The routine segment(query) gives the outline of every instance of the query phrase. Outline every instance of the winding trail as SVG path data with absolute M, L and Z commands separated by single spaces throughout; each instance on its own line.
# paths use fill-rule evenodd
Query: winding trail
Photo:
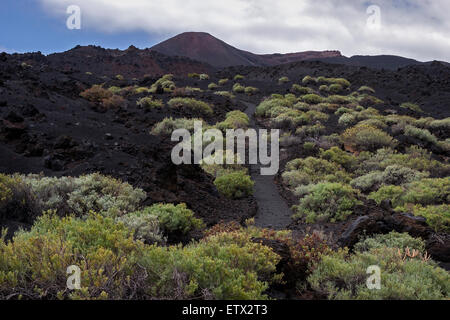
M 255 220 L 256 226 L 264 228 L 278 229 L 285 229 L 291 222 L 292 213 L 285 200 L 281 196 L 274 180 L 274 176 L 264 176 L 260 174 L 260 164 L 250 166 L 250 172 L 252 179 L 255 183 L 254 188 L 254 198 L 256 199 L 258 206 L 258 211 Z M 250 120 L 250 128 L 261 129 L 256 123 L 254 116 L 256 105 L 244 101 L 240 101 L 248 107 L 245 111 Z

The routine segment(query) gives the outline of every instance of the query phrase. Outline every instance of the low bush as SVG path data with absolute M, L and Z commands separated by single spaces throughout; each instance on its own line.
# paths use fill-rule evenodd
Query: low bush
M 307 85 L 311 84 L 315 84 L 317 83 L 317 79 L 308 75 L 309 76 L 305 76 L 302 81 L 302 84 Z
M 450 202 L 450 178 L 444 178 L 428 179 L 430 178 L 411 182 L 411 183 L 401 186 L 393 186 L 391 185 L 382 187 L 376 192 L 369 195 L 369 198 L 373 199 L 379 203 L 384 200 L 392 200 L 394 207 L 401 207 L 409 204 L 416 205 L 414 204 L 423 205 L 436 205 Z
M 401 185 L 426 178 L 429 176 L 429 172 L 420 172 L 407 167 L 405 167 L 398 165 L 394 165 L 386 168 L 384 172 L 380 171 L 373 171 L 365 175 L 352 180 L 351 184 L 352 186 L 365 192 L 370 191 L 379 187 L 382 185 Z
M 323 100 L 324 99 L 320 96 L 315 94 L 308 94 L 301 97 L 302 101 L 309 104 L 318 104 L 322 102 Z
M 324 182 L 310 187 L 306 196 L 300 200 L 299 205 L 294 206 L 295 213 L 293 217 L 298 219 L 304 217 L 307 223 L 314 223 L 320 221 L 325 222 L 329 221 L 333 223 L 339 221 L 343 221 L 347 219 L 347 217 L 353 213 L 353 208 L 358 205 L 363 203 L 357 199 L 358 191 L 345 184 L 339 183 L 332 183 Z
M 171 74 L 166 74 L 159 79 L 153 84 L 152 85 L 150 89 L 150 93 L 161 93 L 163 92 L 168 93 L 172 93 L 175 89 L 176 88 L 175 84 L 173 80 L 173 75 Z M 161 88 L 162 92 L 158 92 Z
M 140 99 L 139 99 L 136 104 L 142 108 L 149 109 L 160 109 L 164 107 L 164 104 L 162 100 L 154 100 L 153 97 L 145 97 Z
M 236 75 L 234 78 L 234 81 L 238 81 L 243 80 L 246 78 L 242 75 L 238 75 L 240 74 Z
M 405 128 L 405 135 L 408 136 L 418 139 L 424 142 L 427 144 L 437 145 L 438 143 L 438 139 L 432 134 L 431 134 L 429 130 L 425 129 L 421 129 L 413 126 L 407 125 Z
M 338 147 L 333 147 L 328 150 L 321 150 L 320 156 L 324 159 L 335 163 L 340 165 L 347 170 L 350 171 L 353 169 L 358 162 L 357 158 L 351 154 L 345 151 Z
M 305 159 L 296 159 L 287 163 L 285 171 L 282 175 L 283 182 L 289 187 L 294 190 L 296 188 L 301 185 L 307 185 L 325 181 L 332 182 L 338 182 L 343 181 L 348 182 L 352 179 L 339 164 L 333 163 L 326 160 L 312 157 L 309 157 Z
M 105 99 L 107 99 L 113 96 L 112 92 L 108 90 L 103 88 L 102 85 L 93 85 L 92 87 L 80 93 L 80 96 L 89 101 L 96 103 L 100 103 Z
M 216 90 L 218 87 L 219 86 L 215 83 L 211 83 L 208 85 L 208 89 L 211 90 Z
M 338 84 L 333 84 L 328 87 L 328 91 L 334 94 L 338 94 L 342 92 L 344 89 L 342 85 Z
M 400 107 L 406 109 L 419 113 L 423 113 L 423 110 L 421 109 L 419 105 L 410 102 L 407 102 L 402 104 L 401 103 Z
M 220 193 L 227 197 L 231 199 L 238 199 L 242 198 L 247 197 L 253 194 L 253 189 L 254 183 L 248 175 L 243 172 L 234 172 L 234 173 L 223 175 L 215 179 L 214 183 Z
M 174 299 L 191 299 L 196 298 L 226 300 L 259 300 L 268 298 L 265 292 L 270 284 L 275 280 L 276 266 L 281 258 L 269 248 L 259 243 L 253 242 L 251 236 L 244 232 L 232 232 L 230 233 L 220 233 L 206 238 L 197 243 L 191 244 L 185 247 L 172 247 L 168 249 L 159 247 L 152 247 L 144 252 L 140 264 L 150 271 L 147 280 L 152 292 L 151 296 Z
M 398 249 L 390 248 L 379 248 L 350 255 L 348 251 L 342 250 L 328 255 L 324 255 L 314 270 L 308 281 L 313 290 L 325 295 L 330 299 L 343 300 L 353 299 L 358 300 L 427 300 L 448 299 L 450 288 L 450 277 L 448 272 L 440 268 L 433 261 L 425 261 L 419 257 L 406 259 L 400 254 Z M 380 290 L 369 289 L 366 283 L 368 277 L 367 268 L 374 265 L 379 266 L 381 270 L 381 286 Z
M 156 135 L 171 135 L 174 130 L 181 129 L 185 129 L 193 133 L 194 131 L 194 122 L 198 121 L 203 123 L 205 125 L 204 121 L 202 119 L 194 118 L 189 119 L 187 118 L 179 118 L 173 119 L 172 117 L 166 118 L 162 121 L 154 125 L 151 131 L 151 134 Z
M 249 120 L 248 116 L 244 113 L 240 111 L 236 110 L 237 111 L 232 111 L 228 113 L 227 113 L 225 121 L 219 123 L 215 126 L 220 130 L 224 131 L 227 129 L 240 129 L 240 128 L 244 129 L 248 128 L 249 124 Z
M 30 232 L 18 232 L 11 242 L 5 243 L 3 237 L 0 241 L 0 295 L 2 299 L 94 299 L 126 299 L 132 297 L 137 298 L 142 297 L 136 288 L 145 289 L 145 283 L 140 279 L 145 279 L 144 272 L 135 267 L 137 262 L 136 257 L 142 249 L 142 243 L 133 241 L 132 232 L 122 224 L 118 224 L 112 219 L 93 214 L 85 220 L 78 219 L 73 217 L 59 218 L 53 215 L 46 214 L 37 220 Z M 81 270 L 81 290 L 71 291 L 67 289 L 67 267 L 73 265 L 78 266 Z
M 241 83 L 237 83 L 233 85 L 232 91 L 236 93 L 244 93 L 245 91 L 245 87 L 240 84 Z
M 223 78 L 225 79 L 220 79 L 218 82 L 219 85 L 222 86 L 223 86 L 228 83 L 229 79 L 227 78 Z
M 338 121 L 339 125 L 343 126 L 344 127 L 348 127 L 355 124 L 357 120 L 356 121 L 356 117 L 353 114 L 349 113 L 344 113 L 339 119 Z
M 397 211 L 410 212 L 417 216 L 425 217 L 427 224 L 435 230 L 435 232 L 443 232 L 450 233 L 450 204 L 443 204 L 441 205 L 428 205 L 430 206 L 414 205 L 415 206 L 408 205 L 404 207 L 397 208 Z
M 210 78 L 208 74 L 200 74 L 199 77 L 200 80 L 209 80 L 209 78 Z
M 162 233 L 160 226 L 160 223 L 157 216 L 155 215 L 148 214 L 144 211 L 140 211 L 132 213 L 123 216 L 116 219 L 117 222 L 122 223 L 129 229 L 134 233 L 135 239 L 142 241 L 148 244 L 158 244 L 163 245 L 166 243 L 166 239 Z
M 249 95 L 253 95 L 258 93 L 259 91 L 259 89 L 255 87 L 253 87 L 249 86 L 251 87 L 246 87 L 244 93 L 245 91 L 245 94 Z
M 127 104 L 127 99 L 126 101 L 123 97 L 116 95 L 114 95 L 110 97 L 102 100 L 101 105 L 104 109 L 108 109 L 125 108 Z
M 281 77 L 278 81 L 278 82 L 280 85 L 290 82 L 289 78 L 285 76 Z
M 358 92 L 368 93 L 370 94 L 374 94 L 376 93 L 374 89 L 368 86 L 361 86 L 358 90 Z
M 360 241 L 355 245 L 354 250 L 359 252 L 370 251 L 375 249 L 390 248 L 395 248 L 403 250 L 408 249 L 417 250 L 421 252 L 421 253 L 425 253 L 425 242 L 421 239 L 412 237 L 407 233 L 400 233 L 393 231 L 388 234 L 380 234 L 372 236 Z
M 314 90 L 310 88 L 301 86 L 297 84 L 293 84 L 291 88 L 291 92 L 298 94 L 304 95 L 309 94 L 314 92 Z
M 391 147 L 396 145 L 396 142 L 393 138 L 383 131 L 373 127 L 366 125 L 358 125 L 346 130 L 341 136 L 344 143 L 349 146 L 357 150 L 362 151 L 366 150 L 373 151 L 385 147 Z
M 212 115 L 214 111 L 210 105 L 202 101 L 197 100 L 192 98 L 172 98 L 168 103 L 169 107 L 176 109 L 187 109 L 192 112 L 195 112 L 200 113 L 206 115 Z
M 78 177 L 46 177 L 39 175 L 30 175 L 22 177 L 23 182 L 30 188 L 31 192 L 36 198 L 39 206 L 43 211 L 54 210 L 61 216 L 72 214 L 79 216 L 83 216 L 87 214 L 91 211 L 97 212 L 107 216 L 115 217 L 120 216 L 138 209 L 141 203 L 146 197 L 146 193 L 142 190 L 138 188 L 134 188 L 130 185 L 113 178 L 95 173 Z
M 150 207 L 147 207 L 140 211 L 133 213 L 132 216 L 143 217 L 147 217 L 152 216 L 157 217 L 160 226 L 166 235 L 173 233 L 187 234 L 192 231 L 204 228 L 204 224 L 202 220 L 194 217 L 194 213 L 186 207 L 185 203 L 177 205 L 171 204 L 156 204 Z
M 221 96 L 226 97 L 230 99 L 234 99 L 235 97 L 236 96 L 231 93 L 232 92 L 226 91 L 219 91 L 215 92 L 215 94 Z

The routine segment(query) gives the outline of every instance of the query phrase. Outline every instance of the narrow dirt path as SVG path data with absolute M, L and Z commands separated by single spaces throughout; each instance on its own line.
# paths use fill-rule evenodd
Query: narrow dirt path
M 255 221 L 256 226 L 265 228 L 280 229 L 285 229 L 291 222 L 291 217 L 292 213 L 286 202 L 279 193 L 278 188 L 274 180 L 274 176 L 264 176 L 260 174 L 260 164 L 256 165 L 252 165 L 250 171 L 252 179 L 255 183 L 254 188 L 254 198 L 256 199 L 258 206 L 258 212 Z M 250 127 L 257 129 L 260 129 L 255 120 L 254 115 L 256 109 L 256 105 L 242 101 L 242 103 L 248 107 L 245 111 L 250 120 Z

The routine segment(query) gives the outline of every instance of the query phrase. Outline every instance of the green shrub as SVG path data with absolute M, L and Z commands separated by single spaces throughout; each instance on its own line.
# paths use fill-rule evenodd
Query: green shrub
M 18 232 L 11 242 L 5 243 L 3 237 L 0 241 L 0 298 L 5 299 L 22 299 L 123 299 L 130 298 L 131 291 L 136 293 L 136 286 L 143 287 L 144 273 L 136 265 L 136 256 L 142 248 L 142 244 L 133 241 L 132 233 L 124 225 L 115 223 L 112 219 L 93 214 L 85 220 L 78 219 L 73 217 L 61 218 L 46 214 L 38 219 L 30 232 Z M 67 291 L 67 266 L 76 265 L 81 269 L 81 290 Z
M 177 109 L 186 108 L 192 111 L 204 114 L 205 115 L 212 115 L 213 111 L 212 107 L 208 104 L 202 101 L 197 100 L 190 98 L 172 98 L 168 103 L 169 107 Z
M 372 171 L 372 172 L 354 179 L 351 181 L 350 185 L 354 188 L 358 189 L 364 192 L 367 192 L 372 190 L 383 183 L 384 173 L 380 171 Z
M 300 200 L 299 205 L 294 206 L 295 213 L 293 217 L 296 218 L 300 218 L 305 217 L 305 221 L 308 223 L 314 223 L 318 221 L 329 221 L 333 223 L 339 221 L 343 221 L 347 219 L 347 217 L 353 213 L 353 208 L 358 205 L 363 203 L 357 199 L 358 191 L 345 184 L 337 183 L 331 183 L 325 182 L 314 185 L 310 188 L 308 194 Z
M 231 93 L 232 92 L 226 91 L 219 91 L 215 92 L 215 94 L 221 96 L 226 97 L 230 99 L 234 99 L 235 97 L 236 96 Z
M 184 118 L 179 118 L 173 119 L 172 117 L 166 118 L 162 121 L 154 125 L 151 131 L 151 134 L 156 135 L 171 135 L 175 130 L 180 129 L 185 129 L 193 133 L 194 129 L 194 124 L 196 121 L 201 122 L 205 125 L 204 121 L 202 119 L 194 118 L 190 119 Z
M 326 127 L 321 124 L 317 124 L 313 125 L 304 125 L 296 129 L 295 135 L 302 138 L 306 138 L 308 137 L 313 138 L 317 138 L 324 134 L 326 131 Z
M 417 250 L 421 252 L 421 253 L 425 253 L 425 242 L 421 239 L 415 238 L 411 236 L 407 233 L 400 233 L 393 231 L 388 234 L 380 234 L 369 237 L 361 241 L 355 245 L 354 249 L 359 252 L 370 251 L 375 249 L 390 248 L 395 248 L 399 249 L 404 250 L 408 248 L 412 250 Z
M 349 146 L 357 150 L 363 151 L 366 150 L 371 150 L 373 151 L 384 147 L 391 146 L 395 146 L 396 142 L 393 138 L 383 131 L 373 127 L 366 125 L 358 125 L 346 130 L 341 136 L 344 143 Z
M 200 80 L 208 80 L 210 78 L 208 74 L 200 74 L 199 77 Z
M 436 120 L 432 121 L 429 123 L 429 127 L 434 130 L 450 130 L 450 118 L 446 118 L 441 120 Z
M 372 193 L 367 197 L 370 199 L 375 200 L 379 205 L 382 201 L 387 200 L 391 200 L 394 207 L 395 207 L 402 204 L 401 198 L 404 193 L 404 189 L 400 186 L 393 186 L 389 185 L 391 186 L 385 186 L 381 187 L 378 191 Z
M 337 163 L 347 170 L 352 170 L 353 168 L 357 163 L 357 158 L 347 152 L 343 150 L 338 147 L 332 147 L 331 149 L 324 151 L 326 150 L 321 150 L 321 155 L 320 153 L 321 158 L 322 158 L 331 162 Z
M 237 83 L 233 85 L 232 91 L 236 93 L 244 93 L 245 91 L 245 87 L 238 83 Z
M 339 119 L 338 121 L 339 125 L 346 127 L 348 127 L 355 124 L 356 122 L 356 118 L 353 114 L 349 113 L 344 113 Z
M 45 211 L 50 210 L 54 210 L 60 215 L 74 214 L 78 216 L 88 215 L 91 210 L 108 216 L 115 217 L 120 216 L 138 209 L 141 203 L 146 197 L 146 193 L 142 190 L 137 188 L 135 189 L 130 185 L 113 178 L 95 173 L 78 177 L 46 177 L 39 175 L 30 175 L 22 177 L 23 181 L 30 189 L 32 193 L 36 198 L 40 208 Z
M 108 88 L 109 91 L 114 94 L 120 94 L 121 92 L 121 88 L 116 86 L 112 86 Z
M 198 79 L 200 78 L 200 75 L 197 73 L 189 73 L 188 76 L 189 78 Z
M 285 76 L 281 77 L 278 81 L 278 82 L 280 85 L 290 82 L 289 78 Z
M 415 112 L 419 113 L 423 113 L 423 111 L 420 107 L 419 105 L 409 102 L 407 102 L 400 105 L 401 108 L 408 109 Z
M 371 94 L 375 94 L 376 93 L 374 89 L 368 86 L 361 86 L 358 90 L 358 92 L 362 92 Z
M 297 84 L 293 84 L 291 88 L 291 92 L 303 95 L 309 94 L 314 92 L 314 90 L 310 88 L 301 86 Z
M 234 81 L 238 81 L 243 80 L 246 78 L 242 75 L 238 75 L 240 74 L 236 75 L 234 78 Z
M 216 90 L 218 87 L 219 86 L 215 83 L 211 83 L 208 85 L 208 89 L 211 90 Z
M 243 172 L 236 172 L 221 176 L 215 179 L 214 183 L 220 193 L 227 197 L 231 199 L 238 199 L 242 198 L 247 197 L 253 194 L 253 189 L 254 183 L 251 179 L 249 175 L 247 175 Z
M 225 79 L 220 79 L 218 83 L 220 86 L 223 86 L 228 83 L 229 79 L 227 78 L 223 78 Z
M 431 205 L 424 207 L 422 205 L 408 206 L 401 208 L 396 209 L 399 211 L 411 212 L 417 216 L 421 216 L 425 218 L 428 225 L 433 228 L 437 232 L 443 232 L 450 233 L 450 204 L 443 204 L 441 205 Z
M 270 283 L 275 280 L 276 266 L 281 259 L 271 249 L 259 243 L 253 242 L 251 236 L 243 232 L 233 232 L 213 235 L 197 243 L 191 244 L 185 247 L 173 247 L 169 248 L 153 247 L 145 251 L 140 264 L 150 271 L 147 280 L 152 292 L 151 296 L 168 297 L 172 299 L 191 299 L 196 298 L 226 300 L 256 300 L 267 299 L 266 291 Z
M 331 84 L 328 88 L 329 91 L 334 94 L 338 94 L 342 92 L 344 89 L 342 85 L 338 84 Z
M 186 207 L 185 203 L 177 205 L 169 204 L 156 204 L 150 207 L 147 207 L 140 211 L 133 214 L 140 217 L 151 216 L 157 217 L 160 227 L 166 234 L 175 233 L 187 234 L 191 231 L 203 228 L 204 224 L 202 220 L 194 217 L 194 213 Z
M 249 120 L 248 116 L 244 113 L 240 111 L 236 110 L 237 111 L 232 111 L 228 113 L 227 113 L 225 121 L 219 123 L 215 126 L 220 130 L 224 131 L 227 129 L 237 129 L 241 128 L 243 129 L 248 128 L 249 124 Z
M 246 87 L 245 90 L 245 94 L 249 95 L 253 95 L 258 93 L 259 91 L 259 89 L 258 88 L 249 86 L 250 87 Z
M 405 128 L 405 135 L 408 136 L 418 139 L 426 143 L 429 143 L 434 145 L 438 144 L 438 139 L 426 129 L 423 129 L 417 128 L 413 126 L 407 125 Z
M 169 93 L 173 92 L 176 88 L 175 84 L 173 80 L 173 75 L 171 74 L 166 74 L 155 82 L 151 87 L 150 89 L 150 93 L 156 93 L 156 92 L 158 88 L 162 88 L 164 92 Z
M 164 104 L 162 100 L 154 100 L 153 97 L 145 97 L 140 99 L 139 99 L 136 104 L 142 108 L 151 109 L 159 109 L 164 107 Z
M 383 170 L 389 166 L 394 165 L 398 165 L 410 168 L 419 171 L 435 172 L 434 175 L 447 175 L 450 169 L 449 165 L 440 162 L 431 158 L 431 153 L 416 146 L 411 147 L 406 149 L 406 153 L 404 154 L 399 153 L 388 148 L 380 149 L 374 154 L 366 152 L 361 153 L 359 157 L 360 168 L 357 170 L 366 173 L 371 170 Z
M 329 92 L 329 87 L 326 85 L 322 85 L 319 87 L 319 91 L 322 92 L 326 93 Z
M 308 75 L 309 76 L 305 76 L 302 81 L 302 84 L 306 85 L 311 84 L 315 84 L 317 83 L 317 79 L 312 77 Z
M 351 103 L 351 101 L 348 97 L 339 95 L 330 95 L 324 100 L 327 102 L 333 104 L 347 104 Z
M 166 239 L 163 235 L 160 229 L 160 223 L 157 216 L 145 213 L 145 211 L 139 211 L 137 212 L 131 213 L 123 216 L 116 219 L 117 222 L 122 223 L 129 229 L 134 233 L 135 239 L 142 241 L 148 244 L 160 244 L 165 245 Z
M 306 185 L 321 182 L 323 181 L 336 182 L 342 181 L 349 182 L 351 178 L 339 164 L 333 163 L 326 160 L 312 157 L 309 157 L 305 159 L 296 159 L 287 163 L 285 171 L 282 175 L 283 181 L 286 185 L 292 189 L 294 189 L 301 185 Z
M 24 222 L 30 222 L 34 220 L 34 218 L 42 213 L 42 208 L 40 207 L 35 195 L 32 192 L 29 186 L 24 183 L 21 175 L 5 175 L 0 173 L 0 221 L 10 220 Z
M 125 79 L 124 78 L 122 75 L 118 74 L 119 75 L 116 75 L 115 79 L 116 77 L 116 79 L 121 81 Z
M 450 288 L 450 277 L 448 272 L 440 268 L 433 262 L 426 262 L 419 258 L 412 258 L 404 260 L 402 256 L 398 254 L 398 249 L 388 248 L 382 248 L 364 252 L 358 252 L 350 256 L 347 251 L 342 250 L 328 255 L 324 255 L 308 280 L 313 290 L 325 295 L 330 299 L 345 300 L 353 299 L 360 300 L 427 300 L 448 299 Z M 370 290 L 366 283 L 368 277 L 367 268 L 375 265 L 381 268 L 381 290 Z
M 402 200 L 403 203 L 407 203 L 427 205 L 446 203 L 450 203 L 450 176 L 445 178 L 431 179 L 424 179 L 417 181 L 412 182 L 406 186 L 406 193 L 403 195 Z
M 384 130 L 388 127 L 382 120 L 373 118 L 371 119 L 367 119 L 362 121 L 357 124 L 360 125 L 366 125 L 377 128 L 377 129 Z
M 318 104 L 322 102 L 323 100 L 324 99 L 320 96 L 315 94 L 308 94 L 301 97 L 302 101 L 307 103 L 310 104 Z
M 290 106 L 290 102 L 283 98 L 279 98 L 277 97 L 275 98 L 267 99 L 261 102 L 256 109 L 255 115 L 259 117 L 267 117 L 269 116 L 269 112 L 274 108 L 284 107 L 288 107 Z

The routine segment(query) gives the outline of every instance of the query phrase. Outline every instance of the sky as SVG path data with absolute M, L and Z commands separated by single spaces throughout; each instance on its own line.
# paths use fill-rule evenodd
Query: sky
M 256 53 L 284 53 L 314 50 L 339 50 L 346 56 L 363 55 L 393 54 L 424 61 L 437 60 L 450 61 L 450 19 L 446 18 L 450 10 L 450 1 L 446 0 L 279 0 L 79 0 L 2 0 L 0 15 L 0 51 L 13 52 L 31 52 L 40 51 L 45 54 L 69 50 L 77 45 L 97 45 L 107 48 L 125 49 L 132 45 L 141 48 L 146 48 L 181 32 L 192 31 L 207 32 L 238 48 Z M 74 5 L 80 8 L 79 19 L 73 19 L 67 8 Z M 80 29 L 68 29 L 67 19 L 72 23 L 80 21 Z

